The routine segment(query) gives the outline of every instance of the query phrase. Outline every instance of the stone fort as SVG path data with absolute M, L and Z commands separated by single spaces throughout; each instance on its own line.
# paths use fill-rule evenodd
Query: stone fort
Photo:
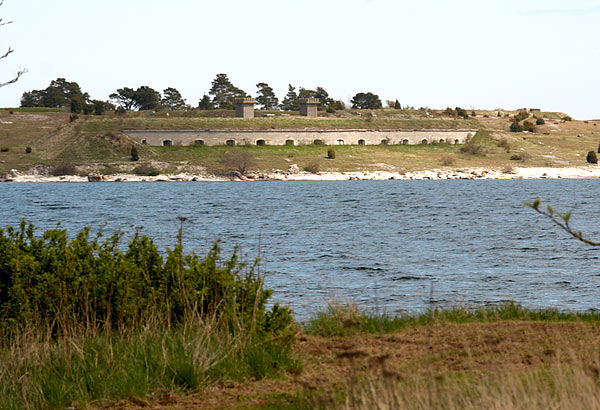
M 189 145 L 227 145 L 231 146 L 240 145 L 288 145 L 292 146 L 303 145 L 386 145 L 400 144 L 407 145 L 438 143 L 457 144 L 463 144 L 476 133 L 477 129 L 383 129 L 350 129 L 314 130 L 299 129 L 277 130 L 204 130 L 122 130 L 125 134 L 145 144 L 156 146 Z M 235 99 L 236 117 L 245 118 L 254 118 L 254 109 L 255 99 L 247 97 Z M 316 117 L 319 100 L 315 98 L 298 99 L 301 116 Z

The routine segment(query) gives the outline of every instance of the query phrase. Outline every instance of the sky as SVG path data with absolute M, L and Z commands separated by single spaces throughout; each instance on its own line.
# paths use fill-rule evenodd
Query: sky
M 543 110 L 565 112 L 577 119 L 598 119 L 600 115 L 600 6 L 599 0 L 506 0 L 502 1 L 474 0 L 211 0 L 115 0 L 93 1 L 71 0 L 5 0 L 0 10 L 0 18 L 14 23 L 0 27 L 0 50 L 12 47 L 16 51 L 0 62 L 0 81 L 6 81 L 22 66 L 29 71 L 15 84 L 0 88 L 0 107 L 18 107 L 23 92 L 47 87 L 51 81 L 59 77 L 76 82 L 95 99 L 105 99 L 118 88 L 146 85 L 160 91 L 168 87 L 176 87 L 191 106 L 195 107 L 217 73 L 226 73 L 234 85 L 256 97 L 256 83 L 267 82 L 282 100 L 289 85 L 313 89 L 321 85 L 335 98 L 348 102 L 357 92 L 374 92 L 384 101 L 398 99 L 402 105 L 436 108 L 457 107 L 482 109 L 536 107 Z

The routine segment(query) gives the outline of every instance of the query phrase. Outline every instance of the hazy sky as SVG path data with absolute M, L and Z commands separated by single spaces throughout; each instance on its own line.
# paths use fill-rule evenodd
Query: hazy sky
M 0 16 L 15 23 L 0 28 L 0 47 L 12 47 L 17 51 L 0 63 L 0 80 L 8 79 L 21 66 L 30 70 L 18 83 L 0 89 L 0 106 L 18 106 L 23 92 L 47 87 L 51 80 L 61 77 L 76 82 L 95 99 L 105 99 L 119 87 L 147 85 L 161 91 L 167 87 L 176 87 L 192 106 L 196 104 L 217 73 L 226 72 L 233 84 L 255 96 L 257 82 L 269 82 L 281 99 L 286 92 L 288 83 L 306 88 L 325 87 L 331 96 L 347 101 L 357 92 L 373 91 L 384 100 L 397 98 L 404 105 L 433 107 L 498 108 L 540 107 L 545 110 L 566 112 L 579 119 L 600 118 L 600 5 L 598 0 L 506 0 L 502 1 L 438 0 L 213 0 L 118 0 L 91 1 L 73 0 L 5 0 Z

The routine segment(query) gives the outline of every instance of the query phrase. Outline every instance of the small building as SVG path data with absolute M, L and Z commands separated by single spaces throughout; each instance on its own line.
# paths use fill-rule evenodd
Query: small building
M 317 117 L 317 114 L 319 102 L 319 98 L 299 98 L 298 101 L 300 113 L 301 116 L 312 117 Z
M 239 97 L 234 99 L 235 107 L 235 116 L 239 118 L 254 118 L 254 106 L 256 102 L 255 98 L 247 97 Z

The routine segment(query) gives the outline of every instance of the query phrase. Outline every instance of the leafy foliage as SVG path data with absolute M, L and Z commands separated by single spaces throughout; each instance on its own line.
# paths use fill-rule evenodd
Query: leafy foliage
M 236 170 L 241 174 L 244 175 L 249 169 L 255 165 L 255 159 L 252 153 L 246 150 L 237 148 L 227 151 L 222 158 L 222 163 L 227 166 Z
M 598 162 L 598 157 L 595 151 L 590 151 L 587 153 L 586 160 L 587 162 L 593 164 L 597 164 Z
M 267 83 L 261 82 L 256 84 L 257 90 L 258 88 L 256 101 L 261 107 L 261 109 L 267 110 L 271 110 L 277 108 L 279 102 L 272 88 Z
M 174 88 L 170 87 L 163 90 L 163 96 L 161 102 L 163 106 L 171 110 L 181 110 L 186 108 L 186 103 L 179 91 Z
M 369 92 L 365 93 L 361 92 L 355 95 L 351 100 L 352 108 L 367 109 L 377 109 L 383 107 L 378 95 Z
M 286 111 L 299 111 L 298 100 L 298 95 L 295 90 L 297 90 L 290 83 L 288 86 L 288 92 L 282 102 L 281 108 Z
M 211 84 L 211 88 L 209 94 L 213 96 L 212 102 L 215 108 L 224 109 L 234 109 L 234 99 L 237 97 L 246 97 L 247 95 L 244 91 L 234 86 L 228 78 L 226 74 L 222 73 L 217 75 Z
M 273 291 L 263 288 L 262 277 L 257 274 L 257 262 L 250 264 L 240 261 L 237 249 L 228 260 L 222 261 L 219 242 L 215 242 L 205 257 L 184 253 L 181 227 L 176 244 L 163 258 L 150 238 L 136 233 L 125 251 L 121 250 L 122 233 L 117 232 L 104 240 L 101 232 L 94 238 L 90 238 L 90 228 L 86 228 L 69 241 L 67 230 L 57 229 L 48 230 L 40 237 L 34 236 L 34 226 L 22 220 L 18 228 L 8 227 L 0 232 L 0 328 L 10 328 L 26 321 L 47 326 L 54 332 L 63 332 L 81 323 L 91 324 L 95 328 L 109 329 L 142 325 L 153 317 L 162 317 L 167 325 L 179 323 L 191 315 L 214 318 L 227 326 L 240 325 L 254 330 L 259 334 L 288 332 L 293 320 L 289 310 L 278 306 L 267 314 L 266 303 Z
M 67 81 L 63 78 L 54 79 L 47 88 L 42 90 L 33 90 L 29 92 L 24 92 L 21 99 L 21 107 L 38 107 L 67 108 L 74 109 L 77 111 L 71 111 L 77 113 L 82 112 L 84 107 L 89 101 L 89 94 L 83 93 L 79 85 L 75 82 L 71 82 Z

